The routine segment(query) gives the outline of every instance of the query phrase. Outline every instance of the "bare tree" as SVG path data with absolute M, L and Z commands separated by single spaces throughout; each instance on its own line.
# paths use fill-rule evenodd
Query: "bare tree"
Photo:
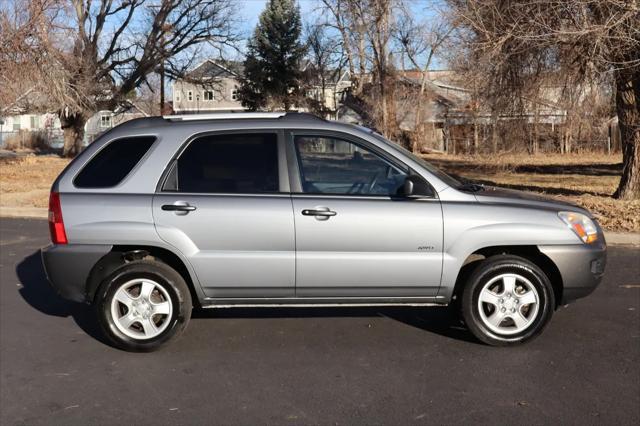
M 342 45 L 353 84 L 353 94 L 358 96 L 362 93 L 370 63 L 367 53 L 370 45 L 367 32 L 370 15 L 368 13 L 370 6 L 378 0 L 321 0 L 326 18 L 325 25 L 337 30 L 342 40 Z
M 616 109 L 623 142 L 623 175 L 614 197 L 628 199 L 640 199 L 640 24 L 640 6 L 638 0 L 550 0 L 497 2 L 492 0 L 449 0 L 456 24 L 460 27 L 459 37 L 472 61 L 487 70 L 485 90 L 494 97 L 513 104 L 519 102 L 522 107 L 529 94 L 552 74 L 562 75 L 571 86 L 584 88 L 592 84 L 600 84 L 608 79 L 613 81 Z
M 399 4 L 397 0 L 322 0 L 327 14 L 327 25 L 333 27 L 339 32 L 353 83 L 352 95 L 359 101 L 369 105 L 367 113 L 376 123 L 378 130 L 390 136 L 396 126 L 392 102 L 393 92 L 393 63 L 391 56 L 390 44 L 396 8 Z
M 12 4 L 0 2 L 0 113 L 10 110 L 18 105 L 26 107 L 31 110 L 39 110 L 46 106 L 42 99 L 33 95 L 40 86 L 37 66 L 31 58 L 43 54 L 31 41 L 31 35 L 36 25 L 49 24 L 56 18 L 56 0 L 41 0 L 37 1 L 23 0 L 13 0 Z
M 47 97 L 48 106 L 57 111 L 64 131 L 64 156 L 74 156 L 81 148 L 86 120 L 94 113 L 102 109 L 113 109 L 127 100 L 135 90 L 145 82 L 150 74 L 163 70 L 170 79 L 182 75 L 203 47 L 220 49 L 236 40 L 234 29 L 234 2 L 229 0 L 32 0 L 28 18 L 13 22 L 19 25 L 9 30 L 19 36 L 15 50 L 24 53 L 23 60 L 37 68 L 40 93 Z M 11 0 L 17 8 L 21 0 Z M 47 13 L 36 14 L 42 8 Z
M 400 12 L 394 31 L 394 36 L 401 49 L 401 52 L 415 69 L 420 71 L 420 87 L 416 97 L 414 120 L 414 125 L 416 129 L 420 128 L 423 120 L 423 113 L 426 107 L 427 98 L 426 93 L 429 75 L 433 60 L 436 54 L 449 38 L 455 27 L 451 21 L 443 18 L 440 10 L 432 9 L 429 19 L 418 20 L 406 3 L 401 3 Z M 412 148 L 415 153 L 419 150 L 415 139 Z
M 310 63 L 305 72 L 307 84 L 314 86 L 319 88 L 319 97 L 312 107 L 319 114 L 324 115 L 336 112 L 327 108 L 325 100 L 327 96 L 329 82 L 335 85 L 341 75 L 345 60 L 343 47 L 339 38 L 332 37 L 327 31 L 327 26 L 320 22 L 305 26 L 305 42 Z M 335 97 L 335 87 L 333 91 Z

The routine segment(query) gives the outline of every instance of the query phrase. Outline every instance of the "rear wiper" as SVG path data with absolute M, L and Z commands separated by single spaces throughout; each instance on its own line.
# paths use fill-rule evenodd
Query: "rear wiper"
M 462 184 L 458 189 L 465 191 L 473 192 L 477 192 L 485 190 L 485 189 L 484 185 L 468 182 L 466 183 Z

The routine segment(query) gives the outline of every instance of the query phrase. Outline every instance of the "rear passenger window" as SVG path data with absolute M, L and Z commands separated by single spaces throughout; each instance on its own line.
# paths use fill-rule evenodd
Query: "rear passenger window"
M 133 138 L 125 138 L 114 140 L 100 150 L 79 173 L 74 180 L 75 186 L 81 188 L 106 188 L 118 185 L 131 171 L 137 164 L 153 144 L 156 139 L 155 137 L 135 137 Z
M 174 177 L 177 181 L 172 184 L 168 181 L 165 189 L 177 187 L 177 191 L 181 192 L 204 193 L 263 193 L 278 192 L 279 188 L 277 135 L 273 133 L 265 134 L 244 134 L 210 135 L 195 139 L 178 159 Z

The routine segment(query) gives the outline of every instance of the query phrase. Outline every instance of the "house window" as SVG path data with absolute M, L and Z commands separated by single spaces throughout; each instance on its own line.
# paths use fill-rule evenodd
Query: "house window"
M 112 127 L 112 119 L 111 115 L 103 114 L 105 115 L 101 115 L 100 120 L 100 127 L 104 128 L 108 128 Z
M 231 99 L 235 101 L 238 100 L 238 87 L 239 86 L 235 85 L 232 91 L 231 95 Z
M 203 97 L 204 101 L 213 101 L 214 99 L 214 92 L 212 91 L 204 91 L 203 93 Z
M 21 126 L 19 118 L 14 118 L 12 127 L 13 131 L 19 131 L 21 128 Z
M 40 124 L 39 116 L 33 115 L 31 116 L 30 117 L 30 127 L 31 129 L 35 129 L 39 128 L 39 122 Z
M 188 91 L 187 95 L 188 101 L 192 101 L 193 99 L 193 95 L 192 91 Z

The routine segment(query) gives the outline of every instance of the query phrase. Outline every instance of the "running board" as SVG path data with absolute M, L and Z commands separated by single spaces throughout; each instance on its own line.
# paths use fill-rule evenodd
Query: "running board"
M 410 298 L 405 298 L 396 301 L 383 298 L 379 301 L 369 299 L 361 301 L 333 301 L 324 299 L 314 299 L 307 301 L 303 301 L 297 299 L 274 299 L 270 301 L 261 301 L 254 299 L 206 299 L 201 307 L 206 309 L 223 308 L 254 308 L 258 307 L 287 308 L 291 307 L 295 308 L 304 307 L 310 308 L 315 307 L 400 307 L 404 306 L 415 307 L 447 307 L 448 303 L 437 302 L 437 298 L 429 298 L 433 300 L 425 300 L 425 298 L 415 298 L 415 301 Z

